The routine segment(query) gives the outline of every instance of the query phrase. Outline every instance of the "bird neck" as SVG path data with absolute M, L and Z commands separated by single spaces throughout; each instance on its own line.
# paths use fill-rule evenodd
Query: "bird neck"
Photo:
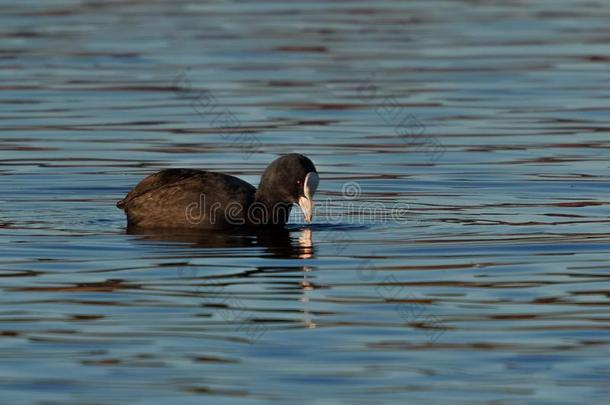
M 256 191 L 254 202 L 249 210 L 249 217 L 251 222 L 255 225 L 282 226 L 287 223 L 293 204 L 282 200 L 259 189 Z

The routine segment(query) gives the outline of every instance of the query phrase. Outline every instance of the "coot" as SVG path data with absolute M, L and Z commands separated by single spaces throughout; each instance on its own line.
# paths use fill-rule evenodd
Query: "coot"
M 128 229 L 224 229 L 234 227 L 282 227 L 287 221 L 293 204 L 297 203 L 301 208 L 306 221 L 311 222 L 313 214 L 313 197 L 318 185 L 319 179 L 316 168 L 310 159 L 300 154 L 289 154 L 276 159 L 263 172 L 258 189 L 243 180 L 226 174 L 192 169 L 167 169 L 146 177 L 116 205 L 125 211 L 127 217 Z

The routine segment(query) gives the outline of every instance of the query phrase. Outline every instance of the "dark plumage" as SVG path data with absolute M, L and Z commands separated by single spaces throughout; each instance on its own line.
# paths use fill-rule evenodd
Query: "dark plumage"
M 283 226 L 286 222 L 293 204 L 298 203 L 304 211 L 306 220 L 311 220 L 313 205 L 312 199 L 317 187 L 318 179 L 316 168 L 308 158 L 299 154 L 290 154 L 277 159 L 268 166 L 262 175 L 259 189 L 236 177 L 220 173 L 191 169 L 167 169 L 146 177 L 116 205 L 127 213 L 128 228 L 151 229 L 221 229 L 233 227 Z

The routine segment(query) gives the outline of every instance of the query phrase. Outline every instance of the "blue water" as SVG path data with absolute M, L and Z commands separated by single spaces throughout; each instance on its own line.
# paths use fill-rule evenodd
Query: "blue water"
M 339 404 L 368 403 L 560 404 L 609 401 L 610 347 L 610 236 L 608 215 L 610 104 L 610 3 L 561 1 L 495 2 L 447 1 L 318 2 L 76 1 L 0 1 L 0 388 L 0 403 L 20 404 L 293 403 Z M 144 176 L 167 167 L 191 167 L 231 173 L 256 185 L 265 166 L 280 154 L 300 152 L 314 160 L 321 177 L 314 224 L 304 225 L 297 210 L 287 232 L 269 236 L 218 233 L 180 239 L 125 233 L 125 217 L 114 204 Z

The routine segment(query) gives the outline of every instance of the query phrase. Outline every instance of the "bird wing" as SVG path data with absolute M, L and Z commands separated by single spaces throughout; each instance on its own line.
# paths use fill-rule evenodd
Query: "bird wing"
M 190 169 L 166 169 L 148 176 L 139 183 L 121 200 L 116 203 L 117 207 L 123 209 L 130 201 L 139 196 L 146 193 L 159 188 L 174 184 L 199 174 L 204 173 L 200 170 Z

